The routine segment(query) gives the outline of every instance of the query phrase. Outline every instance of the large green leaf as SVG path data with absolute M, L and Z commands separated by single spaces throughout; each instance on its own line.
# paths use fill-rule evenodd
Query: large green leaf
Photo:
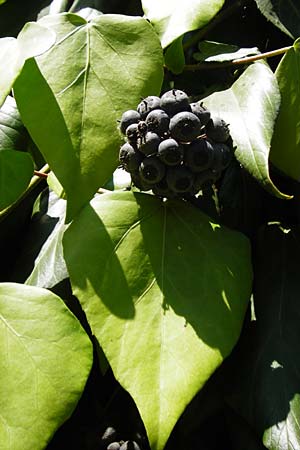
M 92 345 L 76 318 L 72 315 L 60 298 L 47 290 L 11 283 L 2 283 L 0 287 L 0 342 L 1 350 L 0 373 L 1 380 L 0 391 L 1 418 L 0 423 L 0 448 L 7 450 L 42 450 L 60 425 L 71 415 L 83 391 L 92 363 Z
M 71 14 L 62 14 L 43 18 L 41 23 L 53 29 L 59 39 L 56 45 L 37 60 L 44 79 L 40 78 L 35 67 L 31 64 L 19 79 L 16 88 L 16 96 L 21 115 L 33 139 L 37 144 L 51 168 L 66 191 L 68 203 L 68 219 L 77 212 L 110 177 L 118 164 L 118 153 L 122 138 L 119 131 L 117 121 L 125 110 L 136 107 L 141 97 L 151 94 L 158 94 L 162 83 L 163 68 L 162 50 L 158 39 L 150 24 L 143 18 L 114 15 L 102 15 L 88 23 L 81 17 Z M 55 135 L 55 128 L 58 124 L 51 124 L 49 116 L 53 114 L 61 121 L 59 106 L 66 125 L 59 125 L 65 129 L 60 140 Z M 45 80 L 55 94 L 56 100 L 52 99 Z M 76 58 L 66 57 L 66 55 L 76 55 Z M 28 104 L 28 97 L 34 106 Z M 56 70 L 59 65 L 64 70 Z M 70 140 L 65 134 L 70 134 Z
M 30 154 L 24 152 L 14 151 L 8 149 L 0 151 L 0 210 L 4 209 L 17 200 L 27 187 L 33 175 L 34 165 Z
M 151 21 L 160 37 L 163 49 L 186 32 L 201 28 L 211 20 L 223 6 L 225 0 L 189 0 L 188 4 L 187 4 L 181 0 L 142 0 L 143 9 L 147 18 Z
M 282 31 L 291 37 L 297 38 L 300 34 L 300 6 L 298 0 L 255 0 L 259 9 L 265 16 L 270 21 Z
M 174 425 L 186 406 L 228 354 L 238 339 L 251 288 L 251 270 L 249 246 L 247 239 L 242 235 L 210 222 L 208 217 L 192 206 L 182 201 L 163 201 L 148 194 L 125 192 L 116 192 L 102 195 L 92 201 L 72 223 L 66 232 L 63 241 L 66 261 L 75 295 L 79 298 L 93 332 L 104 351 L 116 377 L 136 402 L 147 431 L 152 450 L 162 450 Z
M 300 261 L 300 228 L 285 229 L 277 224 L 268 225 L 260 234 L 254 267 L 254 300 L 256 321 L 240 349 L 238 358 L 234 360 L 235 366 L 234 370 L 237 375 L 233 384 L 229 387 L 231 403 L 245 418 L 263 439 L 264 445 L 271 450 L 300 450 L 300 427 L 299 423 L 300 407 L 300 367 L 299 348 L 300 336 L 299 319 L 300 315 L 299 296 L 300 285 L 299 281 Z
M 16 106 L 16 103 L 13 97 L 7 96 L 6 100 L 0 109 L 0 151 L 4 149 L 25 150 L 27 149 L 29 137 L 27 132 L 22 121 L 18 110 Z
M 280 101 L 280 95 L 275 76 L 266 64 L 259 62 L 249 66 L 238 80 L 227 90 L 215 93 L 205 99 L 204 102 L 207 107 L 211 109 L 212 113 L 221 117 L 229 124 L 230 132 L 236 147 L 235 155 L 238 160 L 243 166 L 267 191 L 280 198 L 290 198 L 289 196 L 282 193 L 277 189 L 270 179 L 269 174 L 268 158 L 275 120 L 278 112 Z
M 292 48 L 286 54 L 282 59 L 276 71 L 276 75 L 278 82 L 281 95 L 281 104 L 279 114 L 275 126 L 271 148 L 270 159 L 275 166 L 287 175 L 298 181 L 300 180 L 300 113 L 299 109 L 300 95 L 299 89 L 300 77 L 300 40 L 297 40 Z
M 11 90 L 14 82 L 21 71 L 26 59 L 40 54 L 49 49 L 55 43 L 55 36 L 54 32 L 39 24 L 32 22 L 34 23 L 27 23 L 23 28 L 16 39 L 10 37 L 0 39 L 0 106 L 2 105 L 6 97 Z

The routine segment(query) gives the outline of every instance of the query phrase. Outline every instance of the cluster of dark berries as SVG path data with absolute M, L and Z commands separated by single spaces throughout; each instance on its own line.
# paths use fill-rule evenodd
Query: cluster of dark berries
M 146 191 L 151 190 L 155 194 L 162 197 L 185 197 L 189 195 L 194 195 L 202 189 L 216 182 L 229 164 L 233 155 L 232 142 L 228 126 L 224 120 L 218 117 L 213 117 L 203 103 L 190 103 L 187 94 L 182 91 L 174 89 L 164 93 L 161 97 L 153 96 L 147 97 L 140 102 L 136 110 L 127 110 L 122 116 L 120 123 L 120 130 L 126 137 L 127 142 L 120 148 L 119 158 L 121 167 L 131 174 L 133 184 L 141 190 Z

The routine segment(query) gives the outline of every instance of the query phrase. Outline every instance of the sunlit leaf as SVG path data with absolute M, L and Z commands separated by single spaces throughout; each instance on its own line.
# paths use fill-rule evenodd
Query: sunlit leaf
M 228 354 L 238 339 L 245 311 L 251 290 L 251 267 L 248 241 L 243 235 L 211 222 L 208 217 L 195 208 L 182 201 L 163 201 L 148 194 L 125 192 L 100 195 L 94 199 L 71 224 L 64 237 L 64 251 L 73 289 L 85 312 L 90 326 L 104 351 L 117 379 L 132 396 L 138 407 L 147 431 L 152 450 L 162 450 L 173 427 L 186 406 Z

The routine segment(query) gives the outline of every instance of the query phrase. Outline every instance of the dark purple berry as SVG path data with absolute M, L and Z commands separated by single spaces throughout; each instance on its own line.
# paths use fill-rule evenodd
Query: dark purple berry
M 152 187 L 152 192 L 156 195 L 165 198 L 172 198 L 176 196 L 176 195 L 177 194 L 170 190 L 166 180 L 166 177 L 164 177 L 161 181 L 153 186 Z
M 161 141 L 161 138 L 156 133 L 149 131 L 143 136 L 145 137 L 140 138 L 138 142 L 138 147 L 139 151 L 148 156 L 149 155 L 157 153 L 159 145 Z
M 180 142 L 190 142 L 197 138 L 201 131 L 201 123 L 198 117 L 194 114 L 190 112 L 184 111 L 186 112 L 181 112 L 177 114 L 171 118 L 169 128 L 172 139 L 173 138 Z
M 229 146 L 223 143 L 214 143 L 213 146 L 214 153 L 213 164 L 214 169 L 218 171 L 222 171 L 228 167 L 232 159 L 233 155 L 233 153 Z
M 148 191 L 152 189 L 152 185 L 143 180 L 142 179 L 139 171 L 135 171 L 137 172 L 131 172 L 131 176 L 132 184 L 139 189 L 143 191 Z
M 157 109 L 150 112 L 149 113 L 146 118 L 146 122 L 148 129 L 149 130 L 154 132 L 160 135 L 162 135 L 168 131 L 169 127 L 170 119 L 167 113 L 161 109 Z
M 219 117 L 214 117 L 209 120 L 206 126 L 206 134 L 208 138 L 215 142 L 221 143 L 225 143 L 228 139 L 230 136 L 229 126 L 224 120 Z
M 129 125 L 126 130 L 126 136 L 129 142 L 134 144 L 136 143 L 139 136 L 139 127 L 138 123 L 134 123 L 134 124 Z
M 150 184 L 154 184 L 159 182 L 164 177 L 165 171 L 165 165 L 155 156 L 149 156 L 142 161 L 140 165 L 139 171 L 142 182 L 143 181 Z
M 194 181 L 194 185 L 195 193 L 196 193 L 202 189 L 204 189 L 211 186 L 211 185 L 215 183 L 220 176 L 220 172 L 210 169 L 208 169 L 196 175 Z
M 185 146 L 185 155 L 184 160 L 187 167 L 192 171 L 197 173 L 207 169 L 211 167 L 213 161 L 214 151 L 212 144 L 206 139 L 201 138 L 195 140 L 189 144 Z
M 183 193 L 187 192 L 192 188 L 194 180 L 194 176 L 192 172 L 187 168 L 183 166 L 179 166 L 175 167 L 171 167 L 168 169 L 166 177 L 167 183 L 170 189 L 171 190 L 176 193 Z
M 162 162 L 169 166 L 174 166 L 180 164 L 183 159 L 184 151 L 182 145 L 178 144 L 179 143 L 175 140 L 171 138 L 163 140 L 160 144 L 159 144 L 157 156 L 159 157 Z
M 208 122 L 210 119 L 211 115 L 208 109 L 204 106 L 202 102 L 195 102 L 197 103 L 192 103 L 190 104 L 191 110 L 200 120 L 201 124 L 205 126 Z
M 122 168 L 129 172 L 138 170 L 140 164 L 143 158 L 143 155 L 131 145 L 128 143 L 124 143 L 120 149 L 119 156 L 119 158 Z
M 158 109 L 160 109 L 160 105 L 161 101 L 159 97 L 155 96 L 148 96 L 140 102 L 138 106 L 137 105 L 137 110 L 142 118 L 143 119 L 145 119 L 148 113 L 153 110 Z
M 161 100 L 161 108 L 167 112 L 170 117 L 180 112 L 185 111 L 190 111 L 189 100 L 187 94 L 180 90 L 174 89 L 168 91 L 162 95 Z
M 130 124 L 137 123 L 141 120 L 141 117 L 139 113 L 137 111 L 133 110 L 128 110 L 123 113 L 120 123 L 120 129 L 123 134 L 125 134 L 126 130 Z

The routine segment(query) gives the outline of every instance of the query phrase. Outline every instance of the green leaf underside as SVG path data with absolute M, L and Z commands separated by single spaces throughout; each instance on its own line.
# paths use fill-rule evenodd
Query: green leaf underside
M 201 28 L 209 22 L 223 6 L 225 0 L 190 0 L 187 4 L 179 0 L 142 0 L 142 5 L 146 16 L 154 26 L 161 40 L 162 46 L 164 48 L 171 44 L 173 41 L 187 32 Z
M 248 241 L 244 236 L 209 222 L 209 218 L 184 202 L 174 201 L 163 202 L 151 195 L 131 192 L 117 192 L 96 197 L 81 213 L 66 231 L 63 242 L 65 256 L 73 289 L 85 312 L 92 330 L 104 351 L 117 379 L 132 396 L 137 405 L 146 428 L 152 450 L 162 450 L 173 427 L 186 406 L 230 351 L 238 338 L 251 289 L 251 267 Z
M 1 377 L 0 396 L 1 411 L 0 418 L 0 436 L 1 448 L 8 450 L 42 450 L 60 425 L 70 416 L 80 397 L 90 370 L 92 361 L 92 347 L 90 341 L 77 320 L 68 310 L 61 299 L 52 293 L 42 289 L 11 283 L 2 283 L 0 287 L 0 343 L 1 349 L 0 372 Z
M 300 361 L 298 349 L 300 336 L 299 327 L 299 319 L 300 313 L 298 297 L 299 290 L 300 250 L 299 227 L 289 230 L 274 224 L 268 226 L 260 233 L 255 270 L 254 299 L 256 318 L 252 329 L 240 350 L 240 358 L 234 361 L 240 369 L 239 375 L 231 394 L 228 398 L 233 406 L 251 425 L 258 434 L 263 437 L 263 443 L 269 450 L 300 450 L 300 427 L 299 423 L 300 405 L 300 394 L 299 390 L 300 376 Z
M 300 6 L 298 0 L 255 0 L 259 9 L 265 17 L 269 20 L 282 31 L 292 38 L 297 38 L 300 34 Z
M 15 202 L 26 189 L 33 175 L 34 165 L 31 156 L 27 153 L 7 149 L 0 151 L 0 210 L 1 210 L 7 207 L 11 204 Z
M 300 53 L 298 48 L 299 39 L 293 48 L 288 51 L 282 59 L 275 73 L 278 82 L 281 95 L 281 104 L 278 117 L 276 121 L 275 126 L 270 155 L 270 159 L 275 166 L 287 175 L 298 181 L 300 180 L 300 143 L 299 139 L 300 119 L 299 103 L 300 99 L 299 85 L 300 81 Z
M 185 63 L 185 57 L 182 44 L 182 37 L 180 37 L 174 41 L 167 49 L 165 53 L 165 63 L 169 70 L 171 70 L 174 74 L 178 74 L 181 73 L 184 67 Z
M 269 174 L 268 160 L 274 124 L 277 115 L 280 102 L 280 96 L 275 76 L 266 64 L 259 62 L 250 65 L 236 82 L 227 90 L 215 93 L 204 99 L 204 103 L 214 114 L 224 119 L 229 125 L 230 132 L 236 147 L 235 155 L 238 160 L 243 166 L 267 191 L 276 196 L 283 199 L 287 199 L 292 197 L 279 191 L 270 179 Z
M 210 41 L 201 41 L 198 45 L 199 51 L 193 54 L 194 59 L 199 62 L 224 62 L 249 56 L 259 54 L 259 51 L 257 47 L 249 48 L 239 48 L 238 46 L 216 42 Z
M 0 106 L 2 105 L 6 97 L 11 90 L 16 79 L 20 73 L 26 59 L 30 57 L 38 55 L 49 49 L 55 43 L 55 34 L 50 30 L 45 27 L 33 22 L 28 22 L 23 28 L 16 39 L 10 37 L 0 38 L 0 45 Z
M 115 15 L 101 15 L 88 23 L 81 17 L 71 14 L 62 14 L 44 17 L 40 22 L 53 30 L 57 36 L 57 43 L 46 53 L 37 59 L 42 75 L 54 93 L 56 100 L 65 121 L 65 132 L 70 134 L 66 148 L 56 140 L 56 148 L 52 140 L 55 127 L 51 133 L 42 134 L 41 127 L 46 130 L 51 109 L 43 97 L 47 93 L 40 92 L 30 74 L 26 78 L 26 89 L 19 85 L 24 84 L 24 78 L 18 84 L 19 92 L 22 88 L 23 111 L 22 115 L 33 138 L 66 192 L 68 202 L 67 221 L 78 211 L 109 178 L 118 164 L 118 153 L 122 140 L 118 127 L 118 121 L 125 110 L 135 108 L 142 97 L 160 92 L 163 74 L 163 63 L 162 50 L 158 39 L 150 24 L 143 18 Z M 35 112 L 25 106 L 26 92 L 32 92 L 35 104 Z M 77 55 L 67 59 L 66 55 Z M 64 70 L 57 70 L 58 66 Z M 48 108 L 50 113 L 45 114 Z

